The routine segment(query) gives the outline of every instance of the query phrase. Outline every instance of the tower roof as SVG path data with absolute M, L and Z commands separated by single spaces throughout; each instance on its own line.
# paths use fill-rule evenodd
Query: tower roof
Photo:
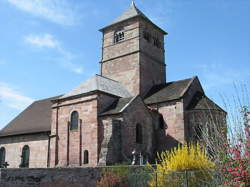
M 124 21 L 125 20 L 138 16 L 141 16 L 147 19 L 148 19 L 136 6 L 134 2 L 135 1 L 133 1 L 130 7 L 118 17 L 111 23 L 113 24 Z
M 131 6 L 124 12 L 119 16 L 109 25 L 99 30 L 102 31 L 105 29 L 118 23 L 120 23 L 129 19 L 137 17 L 141 17 L 152 24 L 160 30 L 165 34 L 167 34 L 167 32 L 166 32 L 156 25 L 146 16 L 145 15 L 144 13 L 137 8 L 134 2 L 135 1 L 132 1 Z

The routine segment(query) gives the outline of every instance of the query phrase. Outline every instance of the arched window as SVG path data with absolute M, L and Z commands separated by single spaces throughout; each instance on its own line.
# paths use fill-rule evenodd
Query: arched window
M 84 164 L 88 164 L 89 162 L 89 155 L 88 150 L 85 150 L 84 153 Z
M 136 143 L 141 144 L 142 144 L 142 126 L 139 124 L 137 124 L 136 127 Z
M 0 168 L 2 168 L 5 162 L 5 156 L 6 152 L 4 147 L 1 147 L 0 150 Z
M 29 167 L 29 163 L 30 149 L 28 145 L 25 145 L 22 150 L 21 161 L 20 167 L 24 167 L 28 168 Z
M 164 120 L 162 115 L 160 115 L 159 120 L 159 127 L 160 129 L 164 129 L 165 125 L 164 124 Z
M 143 35 L 144 39 L 148 41 L 149 43 L 151 40 L 151 36 L 149 32 L 145 31 L 144 30 Z
M 116 33 L 115 31 L 114 38 L 114 43 L 117 43 L 123 40 L 124 40 L 124 32 L 122 31 L 117 31 Z
M 70 128 L 70 130 L 74 130 L 78 129 L 79 117 L 78 113 L 79 112 L 75 111 L 71 113 Z

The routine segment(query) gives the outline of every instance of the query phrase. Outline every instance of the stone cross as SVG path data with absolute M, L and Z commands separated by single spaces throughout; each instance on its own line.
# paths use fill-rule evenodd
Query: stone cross
M 4 169 L 5 168 L 6 168 L 10 165 L 6 162 L 2 165 Z

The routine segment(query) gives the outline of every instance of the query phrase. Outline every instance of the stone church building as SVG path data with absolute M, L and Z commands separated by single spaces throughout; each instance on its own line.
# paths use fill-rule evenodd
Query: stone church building
M 0 163 L 1 167 L 7 163 L 9 168 L 28 167 L 32 168 L 49 167 L 64 167 L 110 165 L 121 162 L 131 163 L 133 159 L 132 151 L 136 155 L 141 154 L 144 160 L 153 161 L 157 152 L 169 149 L 178 144 L 194 140 L 196 139 L 195 126 L 198 123 L 195 116 L 209 112 L 214 116 L 225 116 L 225 112 L 206 96 L 197 76 L 178 81 L 168 82 L 166 78 L 166 71 L 164 41 L 167 32 L 152 22 L 133 3 L 130 7 L 109 25 L 99 30 L 103 33 L 102 46 L 102 56 L 100 64 L 100 74 L 90 78 L 66 94 L 36 101 L 28 107 L 0 131 Z

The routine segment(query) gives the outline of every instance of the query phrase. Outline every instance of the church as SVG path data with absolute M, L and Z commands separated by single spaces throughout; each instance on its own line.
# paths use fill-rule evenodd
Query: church
M 166 78 L 166 71 L 164 41 L 167 32 L 155 24 L 132 3 L 130 7 L 111 23 L 100 30 L 103 34 L 102 45 L 102 54 L 100 64 L 100 74 L 90 78 L 63 95 L 57 96 L 36 101 L 29 106 L 0 131 L 0 167 L 17 168 L 76 167 L 112 165 L 118 163 L 139 163 L 133 158 L 143 158 L 143 162 L 154 162 L 157 152 L 168 150 L 177 145 L 197 140 L 197 126 L 201 120 L 207 120 L 208 116 L 220 117 L 222 124 L 226 115 L 225 111 L 206 96 L 197 76 L 181 80 L 168 82 Z

